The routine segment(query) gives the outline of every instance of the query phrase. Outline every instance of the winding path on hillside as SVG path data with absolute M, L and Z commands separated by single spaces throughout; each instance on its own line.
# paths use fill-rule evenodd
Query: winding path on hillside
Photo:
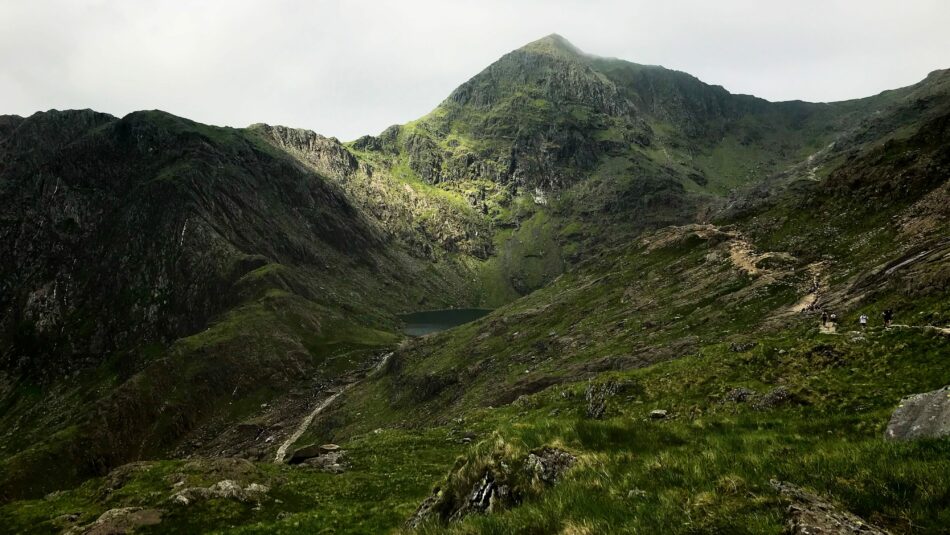
M 281 444 L 276 453 L 274 463 L 283 463 L 286 457 L 288 449 L 300 438 L 309 427 L 316 416 L 318 415 L 329 406 L 338 398 L 348 390 L 379 370 L 386 364 L 393 354 L 393 351 L 385 354 L 375 366 L 362 378 L 344 385 L 340 390 L 322 401 L 307 415 L 302 419 L 293 433 Z

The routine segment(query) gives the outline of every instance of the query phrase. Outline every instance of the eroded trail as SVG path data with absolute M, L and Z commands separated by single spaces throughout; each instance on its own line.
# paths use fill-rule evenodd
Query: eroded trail
M 356 385 L 382 368 L 393 354 L 393 352 L 389 352 L 383 356 L 377 364 L 361 379 L 349 383 L 345 385 L 338 391 L 322 401 L 306 416 L 302 419 L 295 430 L 281 445 L 278 449 L 275 456 L 274 462 L 279 463 L 284 462 L 289 448 L 304 434 L 311 424 L 316 416 L 318 415 L 335 401 L 339 397 L 351 388 Z

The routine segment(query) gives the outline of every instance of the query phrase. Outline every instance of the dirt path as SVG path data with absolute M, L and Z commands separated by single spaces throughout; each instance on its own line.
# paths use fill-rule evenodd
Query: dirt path
M 792 313 L 800 313 L 814 308 L 818 302 L 819 298 L 825 293 L 830 284 L 828 275 L 826 273 L 826 266 L 825 262 L 818 262 L 808 265 L 807 269 L 812 278 L 811 286 L 806 294 L 788 310 Z
M 737 238 L 730 242 L 730 259 L 736 267 L 752 276 L 758 275 L 761 271 L 756 267 L 757 257 L 753 252 L 752 246 L 743 239 Z
M 345 385 L 337 392 L 322 401 L 306 416 L 301 421 L 293 433 L 281 444 L 276 453 L 274 463 L 283 463 L 286 457 L 288 449 L 303 435 L 310 426 L 315 417 L 328 407 L 339 397 L 351 388 L 359 383 L 366 378 L 371 376 L 385 365 L 393 354 L 392 352 L 384 355 L 382 359 L 362 378 Z

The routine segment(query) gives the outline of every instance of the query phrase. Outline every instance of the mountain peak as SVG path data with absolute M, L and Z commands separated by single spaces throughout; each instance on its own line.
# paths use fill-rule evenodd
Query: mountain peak
M 527 44 L 521 48 L 521 50 L 539 53 L 579 56 L 586 54 L 562 36 L 556 33 L 552 33 L 542 38 Z

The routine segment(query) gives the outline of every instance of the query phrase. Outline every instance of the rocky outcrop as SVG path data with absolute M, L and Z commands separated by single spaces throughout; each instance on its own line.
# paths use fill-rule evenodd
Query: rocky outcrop
M 360 167 L 357 160 L 336 138 L 328 138 L 309 130 L 292 128 L 283 126 L 272 126 L 264 124 L 256 124 L 249 127 L 250 131 L 264 136 L 286 151 L 299 156 L 303 158 L 319 172 L 330 177 L 345 177 L 356 171 Z
M 73 528 L 64 532 L 70 535 L 117 535 L 130 533 L 142 527 L 156 525 L 161 522 L 162 511 L 156 509 L 137 507 L 126 507 L 107 510 L 93 523 L 85 526 Z
M 212 499 L 229 499 L 245 503 L 259 503 L 270 490 L 267 486 L 256 483 L 252 483 L 244 487 L 234 480 L 222 480 L 206 488 L 202 487 L 193 487 L 184 489 L 174 494 L 170 499 L 173 504 L 186 506 L 201 501 Z
M 937 390 L 905 397 L 894 411 L 888 424 L 885 433 L 886 438 L 893 440 L 909 440 L 921 438 L 936 438 L 950 435 L 950 385 Z
M 808 492 L 797 486 L 790 483 L 772 480 L 771 484 L 789 504 L 787 511 L 787 532 L 791 535 L 887 535 L 887 531 L 866 522 L 857 516 L 847 511 L 841 509 L 814 494 Z
M 471 514 L 486 514 L 516 506 L 526 498 L 542 492 L 547 486 L 555 484 L 576 462 L 576 457 L 566 451 L 555 448 L 547 447 L 530 453 L 519 461 L 515 460 L 504 461 L 496 456 L 486 462 L 475 460 L 464 466 L 450 476 L 444 487 L 437 487 L 430 496 L 423 501 L 406 524 L 408 528 L 416 528 L 428 522 L 444 523 L 455 522 Z

